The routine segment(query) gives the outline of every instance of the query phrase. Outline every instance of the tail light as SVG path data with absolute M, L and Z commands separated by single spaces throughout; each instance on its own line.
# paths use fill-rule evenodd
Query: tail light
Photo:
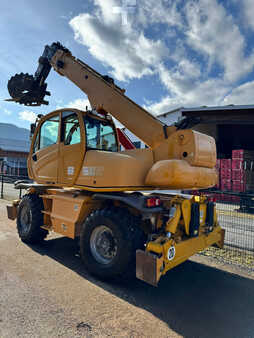
M 152 198 L 147 198 L 146 200 L 146 204 L 148 208 L 157 207 L 161 205 L 161 201 L 160 198 L 156 197 L 150 197 Z
M 216 201 L 216 197 L 214 196 L 210 196 L 207 198 L 208 202 L 212 202 L 215 203 Z

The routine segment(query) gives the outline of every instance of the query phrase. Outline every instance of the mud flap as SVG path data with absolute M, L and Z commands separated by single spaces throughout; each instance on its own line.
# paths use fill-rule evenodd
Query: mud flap
M 141 280 L 142 280 L 151 285 L 156 286 L 157 286 L 158 283 L 161 276 L 161 272 L 163 269 L 163 257 L 158 258 L 156 255 L 141 250 L 137 250 L 136 253 L 136 277 Z
M 225 229 L 221 229 L 221 239 L 217 242 L 214 244 L 213 245 L 213 246 L 218 248 L 223 249 L 224 245 L 225 235 Z
M 8 219 L 13 220 L 15 220 L 17 217 L 17 205 L 7 205 L 6 208 L 7 206 L 7 211 Z

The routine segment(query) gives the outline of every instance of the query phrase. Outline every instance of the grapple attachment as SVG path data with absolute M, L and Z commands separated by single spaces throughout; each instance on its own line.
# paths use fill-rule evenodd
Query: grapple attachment
M 44 100 L 45 95 L 51 95 L 46 89 L 48 84 L 44 83 L 40 84 L 33 76 L 28 74 L 20 73 L 12 77 L 8 82 L 8 90 L 10 95 L 12 99 L 7 101 L 12 101 L 29 106 L 39 106 L 43 104 L 47 105 L 48 101 Z
M 48 104 L 48 101 L 44 100 L 45 95 L 50 95 L 50 92 L 45 89 L 47 89 L 47 85 L 45 81 L 51 69 L 51 60 L 57 50 L 61 50 L 65 52 L 70 53 L 71 52 L 58 42 L 53 44 L 49 46 L 46 45 L 42 55 L 38 60 L 39 64 L 34 76 L 32 75 L 22 73 L 14 75 L 8 82 L 8 90 L 10 95 L 13 99 L 8 99 L 5 101 L 12 101 L 29 106 L 39 106 L 43 104 Z

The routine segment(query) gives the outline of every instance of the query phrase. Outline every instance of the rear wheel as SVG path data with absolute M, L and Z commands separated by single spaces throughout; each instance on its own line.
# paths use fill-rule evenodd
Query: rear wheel
M 47 236 L 48 232 L 47 230 L 40 228 L 43 224 L 43 215 L 41 212 L 43 209 L 43 204 L 42 199 L 35 194 L 26 194 L 22 199 L 19 205 L 17 219 L 17 228 L 19 236 L 23 242 L 33 244 L 31 243 L 36 243 L 40 242 Z
M 87 269 L 93 274 L 103 279 L 122 279 L 134 275 L 135 269 L 135 254 L 137 249 L 144 247 L 144 235 L 142 231 L 139 227 L 139 223 L 138 218 L 129 213 L 127 210 L 118 208 L 107 208 L 94 211 L 86 220 L 81 231 L 80 242 L 80 248 L 81 256 Z

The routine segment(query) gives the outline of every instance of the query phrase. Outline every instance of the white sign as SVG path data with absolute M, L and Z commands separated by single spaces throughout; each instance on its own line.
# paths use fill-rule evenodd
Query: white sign
M 70 175 L 74 175 L 74 167 L 73 166 L 69 166 L 67 169 L 67 174 Z
M 82 174 L 83 172 L 83 176 L 103 176 L 104 171 L 104 167 L 83 167 Z
M 174 246 L 171 246 L 168 250 L 168 252 L 167 257 L 169 261 L 173 260 L 175 256 L 175 253 L 176 251 Z

